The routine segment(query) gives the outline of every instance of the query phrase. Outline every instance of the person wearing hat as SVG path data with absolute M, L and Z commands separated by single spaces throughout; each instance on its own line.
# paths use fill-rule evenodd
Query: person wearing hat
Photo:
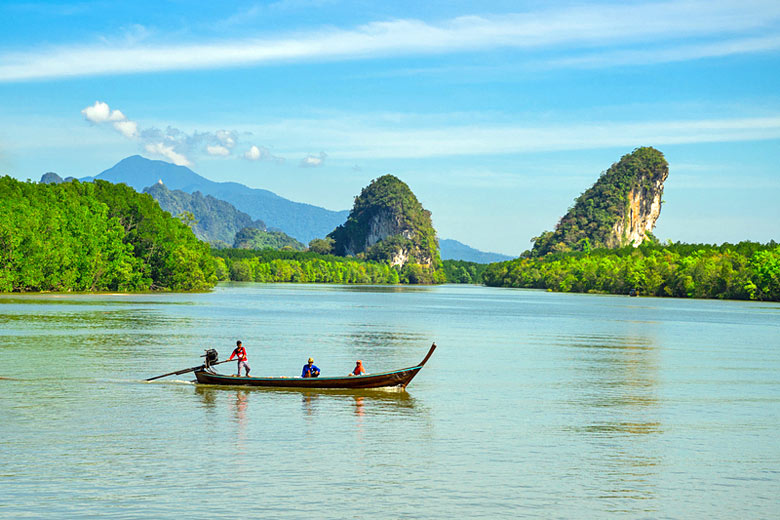
M 352 372 L 347 375 L 352 376 L 357 376 L 366 373 L 361 360 L 357 360 L 356 365 Z
M 243 365 L 245 372 L 245 376 L 249 378 L 250 367 L 247 361 L 247 354 L 245 349 L 242 345 L 242 343 L 240 340 L 236 342 L 236 347 L 228 360 L 232 360 L 236 356 L 238 362 L 237 369 L 237 376 L 240 377 L 241 375 L 241 369 Z
M 303 366 L 301 377 L 305 378 L 316 377 L 320 376 L 320 369 L 312 363 L 314 363 L 313 358 L 309 358 L 307 364 Z

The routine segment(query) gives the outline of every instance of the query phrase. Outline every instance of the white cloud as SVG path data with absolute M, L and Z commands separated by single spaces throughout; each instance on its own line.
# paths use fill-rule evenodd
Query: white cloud
M 656 44 L 667 48 L 684 38 L 696 38 L 704 45 L 715 43 L 725 36 L 752 31 L 776 32 L 780 14 L 780 3 L 775 0 L 690 0 L 637 4 L 593 4 L 494 16 L 462 16 L 434 24 L 414 19 L 372 22 L 349 30 L 328 29 L 293 35 L 278 39 L 263 38 L 175 45 L 154 45 L 146 42 L 45 48 L 28 52 L 7 52 L 0 55 L 0 81 L 17 81 L 34 79 L 171 70 L 200 69 L 266 64 L 280 61 L 366 59 L 389 56 L 437 54 L 502 48 L 527 49 L 552 48 L 564 53 L 580 53 L 582 49 L 602 46 L 614 51 L 617 47 L 640 43 L 652 50 Z M 733 47 L 731 53 L 748 53 L 778 48 L 775 43 L 765 42 L 761 45 Z
M 230 150 L 224 146 L 218 145 L 213 146 L 209 144 L 206 148 L 208 154 L 215 156 L 227 156 L 230 154 Z
M 325 159 L 327 158 L 327 154 L 324 152 L 320 152 L 320 154 L 316 156 L 314 155 L 308 155 L 301 160 L 300 167 L 319 167 L 323 164 Z
M 173 146 L 158 142 L 156 143 L 147 143 L 144 148 L 148 153 L 161 156 L 169 160 L 176 165 L 185 166 L 190 166 L 192 163 L 183 155 L 176 152 Z
M 253 132 L 264 135 L 274 135 L 277 140 L 290 143 L 316 142 L 332 155 L 351 161 L 382 159 L 501 155 L 555 151 L 633 147 L 646 145 L 657 146 L 692 143 L 755 141 L 780 139 L 780 114 L 773 114 L 766 117 L 742 117 L 711 119 L 632 121 L 593 120 L 579 123 L 550 124 L 529 122 L 522 124 L 469 124 L 446 122 L 433 126 L 424 126 L 425 115 L 402 115 L 402 123 L 376 124 L 380 117 L 373 114 L 362 114 L 361 116 L 326 119 L 296 119 L 265 125 L 252 127 Z M 310 155 L 301 162 L 301 166 L 314 166 L 320 163 L 318 155 Z M 297 153 L 289 148 L 286 153 Z
M 113 127 L 123 135 L 128 138 L 134 138 L 138 136 L 138 132 L 137 123 L 133 121 L 125 120 L 123 121 L 117 121 L 112 124 Z
M 137 122 L 129 120 L 120 110 L 111 110 L 108 104 L 98 100 L 94 105 L 86 107 L 81 111 L 87 120 L 99 125 L 109 125 L 123 136 L 138 142 L 139 146 L 148 153 L 159 156 L 179 165 L 192 165 L 192 157 L 201 154 L 217 157 L 231 157 L 231 150 L 239 143 L 239 135 L 236 131 L 223 129 L 212 132 L 187 132 L 171 126 L 162 129 L 154 127 L 140 128 Z M 274 155 L 265 147 L 252 146 L 244 155 L 246 159 L 271 161 L 281 163 L 283 159 Z
M 229 148 L 233 148 L 236 143 L 236 132 L 224 130 L 220 130 L 214 133 L 215 139 L 224 147 Z
M 283 163 L 284 159 L 280 157 L 273 155 L 269 149 L 265 147 L 259 147 L 253 144 L 248 151 L 244 153 L 243 157 L 248 160 L 255 161 L 270 161 L 278 163 Z
M 119 133 L 128 138 L 132 139 L 138 137 L 138 130 L 137 123 L 128 119 L 119 109 L 111 110 L 107 103 L 101 101 L 97 101 L 92 105 L 85 108 L 81 111 L 86 120 L 98 125 L 109 123 Z
M 262 158 L 263 154 L 257 146 L 253 145 L 244 155 L 244 158 L 251 160 L 258 160 Z
M 122 112 L 118 110 L 111 111 L 108 104 L 97 100 L 94 105 L 84 108 L 81 112 L 87 120 L 97 124 L 108 122 L 120 122 L 126 120 L 126 118 Z
M 595 53 L 589 53 L 579 56 L 549 61 L 548 65 L 555 67 L 599 68 L 612 66 L 679 62 L 707 58 L 728 56 L 738 54 L 768 52 L 780 49 L 780 36 L 774 35 L 763 37 L 725 40 L 712 43 L 687 45 L 681 45 L 665 48 L 643 49 L 629 49 Z

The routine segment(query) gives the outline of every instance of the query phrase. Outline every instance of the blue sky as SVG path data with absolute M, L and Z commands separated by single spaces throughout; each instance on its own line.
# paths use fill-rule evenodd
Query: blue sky
M 665 154 L 671 166 L 656 235 L 663 239 L 698 242 L 780 239 L 780 2 L 764 0 L 651 2 L 387 2 L 282 0 L 273 2 L 158 2 L 3 2 L 0 6 L 0 173 L 37 180 L 46 170 L 77 177 L 94 175 L 133 153 L 186 165 L 210 179 L 236 181 L 330 209 L 348 209 L 361 188 L 380 175 L 391 172 L 407 183 L 432 215 L 440 237 L 457 239 L 480 249 L 515 255 L 530 247 L 530 238 L 549 228 L 604 169 L 638 146 L 655 146 Z

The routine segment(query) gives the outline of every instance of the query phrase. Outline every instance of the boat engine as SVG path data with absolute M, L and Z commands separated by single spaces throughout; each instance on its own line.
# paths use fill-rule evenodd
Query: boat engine
M 215 364 L 218 360 L 218 352 L 214 349 L 206 349 L 205 354 L 200 357 L 206 358 L 204 364 L 207 369 L 213 364 Z

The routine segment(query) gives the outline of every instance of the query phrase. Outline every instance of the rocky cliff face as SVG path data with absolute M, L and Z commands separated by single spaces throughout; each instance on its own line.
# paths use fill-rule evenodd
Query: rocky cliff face
M 652 232 L 660 215 L 664 182 L 668 174 L 668 168 L 663 178 L 647 179 L 650 184 L 650 189 L 640 186 L 632 187 L 627 196 L 627 209 L 615 223 L 611 234 L 608 238 L 606 244 L 609 249 L 629 245 L 638 246 L 648 238 L 648 233 Z
M 430 212 L 424 209 L 407 185 L 392 175 L 386 175 L 375 180 L 356 197 L 354 206 L 346 222 L 328 235 L 334 242 L 334 253 L 344 256 L 355 256 L 363 254 L 370 259 L 389 262 L 393 265 L 403 266 L 408 263 L 415 263 L 427 267 L 431 267 L 440 262 L 435 233 L 431 223 Z
M 641 147 L 624 156 L 603 173 L 595 184 L 575 200 L 575 204 L 560 220 L 554 232 L 545 232 L 534 240 L 534 246 L 531 252 L 532 256 L 541 256 L 548 253 L 574 251 L 590 248 L 614 248 L 630 245 L 637 246 L 648 239 L 660 215 L 664 183 L 669 173 L 668 164 L 660 151 L 650 147 Z

